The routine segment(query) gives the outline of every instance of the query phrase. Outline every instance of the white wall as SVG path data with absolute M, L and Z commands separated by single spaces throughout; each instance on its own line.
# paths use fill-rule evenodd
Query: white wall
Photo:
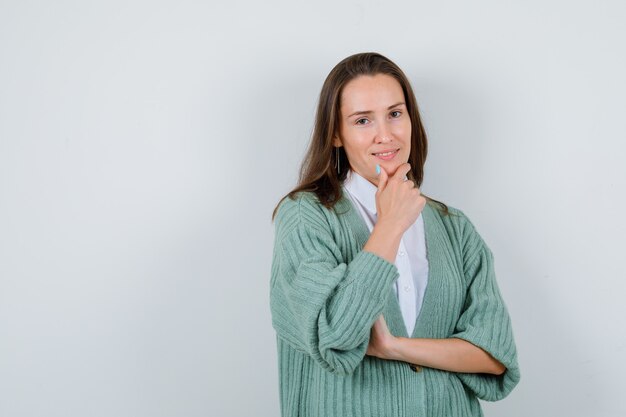
M 522 370 L 522 382 L 506 400 L 485 406 L 486 416 L 625 416 L 626 333 L 623 325 L 625 205 L 625 117 L 626 109 L 625 6 L 620 1 L 418 1 L 269 2 L 119 1 L 1 1 L 0 8 L 0 416 L 275 416 L 279 414 L 275 341 L 269 313 L 269 274 L 273 236 L 270 214 L 279 198 L 293 187 L 311 129 L 316 98 L 326 74 L 343 57 L 361 51 L 378 51 L 399 63 L 413 83 L 431 141 L 423 192 L 466 211 L 494 252 L 498 279 L 512 316 Z

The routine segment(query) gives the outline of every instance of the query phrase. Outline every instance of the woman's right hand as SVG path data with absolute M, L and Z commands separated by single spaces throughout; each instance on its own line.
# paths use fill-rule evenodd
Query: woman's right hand
M 417 219 L 422 211 L 426 203 L 426 198 L 422 196 L 420 191 L 411 180 L 404 180 L 411 167 L 409 163 L 404 163 L 397 168 L 395 173 L 390 177 L 381 165 L 378 183 L 378 188 L 376 192 L 377 222 L 387 223 L 397 229 L 400 233 L 404 233 Z

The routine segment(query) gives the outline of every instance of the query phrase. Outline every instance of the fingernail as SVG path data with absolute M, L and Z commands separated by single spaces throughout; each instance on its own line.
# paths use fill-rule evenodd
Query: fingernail
M 379 174 L 380 174 L 380 166 L 378 163 L 376 166 L 376 173 Z

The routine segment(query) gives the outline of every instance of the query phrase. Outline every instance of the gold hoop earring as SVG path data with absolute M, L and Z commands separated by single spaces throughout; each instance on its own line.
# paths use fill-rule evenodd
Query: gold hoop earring
M 336 165 L 337 173 L 339 176 L 340 172 L 339 153 L 339 147 L 336 147 Z

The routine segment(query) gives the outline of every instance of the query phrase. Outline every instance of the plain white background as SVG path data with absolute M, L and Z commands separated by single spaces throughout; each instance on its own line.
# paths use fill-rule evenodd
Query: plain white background
M 431 144 L 422 191 L 466 212 L 494 253 L 497 276 L 512 317 L 523 379 L 508 399 L 484 406 L 486 416 L 626 416 L 624 303 L 625 169 L 626 60 L 624 50 L 626 8 L 618 1 L 360 1 L 273 2 L 119 1 L 1 1 L 0 8 L 0 415 L 4 417 L 67 416 L 279 416 L 275 340 L 269 312 L 269 277 L 273 238 L 272 211 L 278 200 L 295 185 L 299 165 L 311 132 L 317 96 L 326 75 L 344 56 L 372 50 L 388 56 L 404 69 L 414 87 Z

